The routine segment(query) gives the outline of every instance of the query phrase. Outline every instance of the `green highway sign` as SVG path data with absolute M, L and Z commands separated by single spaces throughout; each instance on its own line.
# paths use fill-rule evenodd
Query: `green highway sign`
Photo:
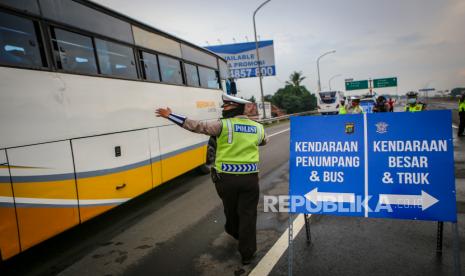
M 395 77 L 391 77 L 393 78 L 374 79 L 373 82 L 374 89 L 375 88 L 379 88 L 392 87 L 396 87 L 397 85 L 397 78 Z
M 345 85 L 346 91 L 355 90 L 364 89 L 368 89 L 368 80 L 363 80 L 361 81 L 349 81 L 345 82 Z

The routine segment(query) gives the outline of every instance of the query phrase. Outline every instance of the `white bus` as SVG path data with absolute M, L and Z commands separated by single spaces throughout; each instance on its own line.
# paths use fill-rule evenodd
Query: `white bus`
M 341 100 L 344 97 L 342 92 L 338 91 L 323 91 L 318 93 L 318 110 L 321 114 L 325 115 L 326 114 L 338 114 L 339 105 Z
M 65 230 L 84 222 L 161 184 L 199 166 L 205 170 L 214 155 L 214 143 L 205 136 L 188 132 L 154 115 L 155 108 L 170 106 L 175 111 L 197 119 L 214 120 L 220 117 L 222 79 L 227 77 L 226 61 L 209 51 L 89 1 L 79 0 L 24 0 L 20 1 L 0 0 L 0 261 L 7 259 Z

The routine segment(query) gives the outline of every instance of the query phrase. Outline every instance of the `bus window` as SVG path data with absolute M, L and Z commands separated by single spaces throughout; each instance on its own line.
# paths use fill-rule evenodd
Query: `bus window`
M 105 75 L 115 76 L 127 78 L 137 78 L 137 72 L 135 64 L 133 50 L 132 48 L 115 43 L 102 40 L 98 39 L 95 39 L 98 59 L 100 67 L 101 73 Z
M 140 51 L 141 54 L 140 54 L 143 71 L 144 77 L 146 80 L 159 82 L 160 80 L 157 57 L 156 55 Z
M 215 70 L 199 66 L 200 83 L 202 87 L 219 89 L 219 82 L 217 76 L 217 74 Z
M 33 21 L 20 17 L 1 12 L 0 13 L 0 63 L 4 64 L 35 67 L 42 67 L 43 63 L 41 55 L 40 45 L 36 33 L 36 29 Z
M 198 87 L 200 86 L 198 73 L 197 66 L 190 64 L 185 63 L 186 77 L 187 85 L 191 86 Z
M 161 74 L 162 82 L 163 82 L 182 85 L 183 84 L 183 80 L 181 68 L 181 63 L 179 60 L 165 56 L 161 55 L 159 55 L 159 59 Z
M 53 45 L 57 58 L 57 62 L 58 68 L 68 71 L 89 74 L 98 74 L 93 45 L 92 44 L 92 39 L 89 37 L 74 33 L 55 28 L 56 29 L 52 29 Z

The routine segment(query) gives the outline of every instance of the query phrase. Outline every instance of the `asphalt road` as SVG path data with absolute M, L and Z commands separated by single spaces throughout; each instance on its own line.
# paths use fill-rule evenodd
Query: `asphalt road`
M 60 235 L 14 258 L 4 265 L 1 275 L 191 275 L 217 275 L 221 273 L 238 275 L 247 273 L 254 265 L 242 267 L 236 248 L 236 242 L 225 235 L 223 230 L 224 218 L 222 206 L 209 176 L 191 172 L 165 184 L 160 187 L 105 214 Z M 280 178 L 288 171 L 289 147 L 289 122 L 266 128 L 267 133 L 271 136 L 268 144 L 261 148 L 260 181 L 262 193 L 287 194 L 288 180 Z M 286 215 L 276 214 L 265 214 L 261 211 L 258 220 L 258 245 L 257 260 L 264 255 L 286 228 Z M 263 209 L 260 202 L 259 211 Z

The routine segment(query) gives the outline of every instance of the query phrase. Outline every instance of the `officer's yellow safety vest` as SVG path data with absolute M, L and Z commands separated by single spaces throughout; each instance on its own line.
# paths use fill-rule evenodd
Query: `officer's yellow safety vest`
M 413 106 L 409 105 L 405 106 L 405 111 L 411 112 L 415 112 L 422 111 L 423 109 L 423 105 L 421 104 L 416 104 Z
M 464 102 L 460 102 L 459 100 L 459 112 L 465 112 L 465 100 Z
M 356 105 L 358 106 L 352 107 L 349 109 L 350 114 L 364 114 L 364 112 L 362 108 L 361 109 L 360 105 Z
M 341 106 L 339 109 L 339 113 L 340 115 L 347 114 L 347 110 L 346 110 L 345 106 Z
M 222 130 L 220 135 L 217 139 L 217 145 L 215 167 L 218 172 L 234 174 L 246 174 L 258 172 L 259 154 L 259 144 L 261 144 L 264 138 L 264 129 L 261 124 L 246 118 L 232 118 L 228 119 L 222 119 Z

